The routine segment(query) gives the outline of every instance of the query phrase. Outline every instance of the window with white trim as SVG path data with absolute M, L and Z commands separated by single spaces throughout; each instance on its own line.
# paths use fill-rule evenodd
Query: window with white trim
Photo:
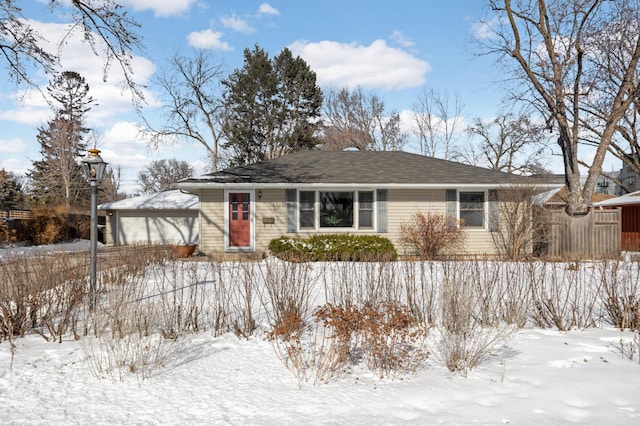
M 375 222 L 375 200 L 374 191 L 298 191 L 298 217 L 299 229 L 323 229 L 327 228 L 368 229 L 373 229 Z
M 468 227 L 484 227 L 485 213 L 485 192 L 465 192 L 459 191 L 459 217 L 463 222 L 463 226 Z
M 300 221 L 299 225 L 300 229 L 311 229 L 315 228 L 315 191 L 299 191 L 299 221 Z

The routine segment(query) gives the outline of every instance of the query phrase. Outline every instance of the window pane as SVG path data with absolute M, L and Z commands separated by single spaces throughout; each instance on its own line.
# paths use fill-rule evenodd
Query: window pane
M 358 192 L 359 212 L 359 228 L 373 228 L 373 201 L 374 197 L 372 191 L 362 191 Z
M 352 227 L 353 224 L 354 192 L 320 192 L 320 227 Z
M 359 227 L 362 228 L 372 228 L 373 226 L 373 213 L 371 210 L 365 211 L 360 210 L 359 215 Z
M 484 212 L 482 211 L 473 210 L 463 211 L 461 209 L 460 216 L 463 221 L 463 226 L 479 227 L 483 227 L 483 222 Z
M 314 228 L 314 212 L 312 211 L 301 211 L 300 214 L 300 228 Z
M 301 191 L 300 194 L 300 209 L 303 210 L 310 210 L 314 209 L 315 197 L 315 192 L 313 191 Z
M 460 219 L 464 221 L 464 226 L 475 227 L 484 227 L 485 205 L 485 196 L 484 192 L 460 192 L 459 196 L 460 206 Z
M 315 191 L 300 191 L 299 195 L 300 199 L 299 207 L 300 213 L 299 215 L 300 219 L 300 228 L 314 228 L 315 226 L 314 222 L 315 210 Z

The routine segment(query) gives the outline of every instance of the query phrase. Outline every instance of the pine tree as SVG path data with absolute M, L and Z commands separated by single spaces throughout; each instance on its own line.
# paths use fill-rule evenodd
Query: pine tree
M 60 105 L 55 112 L 54 118 L 48 122 L 46 126 L 40 128 L 37 137 L 41 147 L 40 151 L 42 159 L 33 163 L 33 169 L 27 173 L 31 180 L 31 194 L 35 203 L 45 205 L 63 205 L 70 207 L 80 203 L 82 189 L 85 185 L 82 174 L 80 161 L 87 148 L 84 137 L 91 130 L 84 126 L 84 116 L 90 109 L 95 100 L 88 94 L 90 88 L 82 76 L 75 72 L 67 71 L 53 79 L 47 89 L 52 99 Z
M 9 210 L 23 207 L 24 199 L 24 195 L 22 186 L 17 177 L 12 173 L 2 169 L 0 172 L 0 210 Z
M 281 156 L 293 151 L 312 148 L 316 143 L 315 137 L 320 125 L 319 119 L 323 96 L 321 90 L 316 84 L 316 75 L 302 58 L 293 56 L 289 49 L 285 49 L 272 60 L 265 51 L 256 45 L 253 51 L 244 49 L 244 68 L 235 70 L 223 83 L 225 89 L 224 100 L 227 114 L 225 126 L 225 132 L 227 139 L 225 146 L 233 151 L 233 157 L 231 161 L 233 165 L 247 164 Z

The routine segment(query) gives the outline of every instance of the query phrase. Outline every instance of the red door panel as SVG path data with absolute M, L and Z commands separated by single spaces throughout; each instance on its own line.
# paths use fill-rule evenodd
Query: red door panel
M 251 233 L 250 194 L 246 193 L 229 193 L 229 247 L 249 247 L 251 242 L 250 239 Z

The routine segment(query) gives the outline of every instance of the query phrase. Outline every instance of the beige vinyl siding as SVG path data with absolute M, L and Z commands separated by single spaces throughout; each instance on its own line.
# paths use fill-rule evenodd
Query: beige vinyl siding
M 201 228 L 200 235 L 200 250 L 207 254 L 224 251 L 224 231 L 225 227 L 224 220 L 224 192 L 221 188 L 214 190 L 203 190 L 200 196 L 200 206 L 201 210 L 200 223 Z
M 446 214 L 446 193 L 444 189 L 425 190 L 421 189 L 389 189 L 388 194 L 388 233 L 383 235 L 388 237 L 395 245 L 400 255 L 406 254 L 406 248 L 400 244 L 400 231 L 402 223 L 408 222 L 416 212 L 440 214 Z M 491 234 L 487 229 L 467 229 L 467 239 L 465 245 L 465 254 L 494 255 L 496 251 Z M 486 210 L 489 205 L 485 205 Z
M 401 225 L 409 221 L 416 212 L 440 214 L 446 214 L 445 189 L 423 190 L 425 189 L 390 189 L 388 192 L 388 233 L 380 235 L 388 237 L 396 247 L 398 254 L 403 255 L 406 253 L 406 249 L 400 243 L 400 235 Z
M 263 189 L 261 199 L 257 199 L 258 190 L 256 190 L 255 217 L 255 248 L 256 252 L 263 252 L 267 250 L 270 240 L 286 234 L 286 214 L 285 193 L 285 189 Z M 274 223 L 268 223 L 273 220 Z
M 446 214 L 445 189 L 388 189 L 388 233 L 378 234 L 387 237 L 394 243 L 401 256 L 407 251 L 400 245 L 400 230 L 402 223 L 409 221 L 415 212 Z M 255 188 L 255 221 L 254 225 L 255 239 L 255 252 L 259 253 L 267 251 L 269 242 L 273 239 L 284 235 L 306 237 L 322 231 L 308 230 L 291 233 L 286 233 L 286 209 L 284 189 L 263 189 Z M 201 214 L 200 249 L 205 253 L 223 252 L 225 248 L 224 241 L 224 190 L 203 190 L 201 197 Z M 471 229 L 467 231 L 466 254 L 495 254 L 495 248 L 489 230 Z M 375 232 L 357 231 L 358 234 L 376 234 Z M 336 232 L 327 229 L 327 233 Z M 262 192 L 259 200 L 258 191 Z

